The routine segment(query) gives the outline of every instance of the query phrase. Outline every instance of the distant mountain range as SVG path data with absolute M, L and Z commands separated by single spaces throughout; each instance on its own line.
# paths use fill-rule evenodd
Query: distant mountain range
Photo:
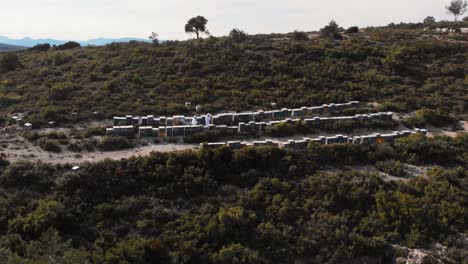
M 33 39 L 28 37 L 21 39 L 12 39 L 4 36 L 0 36 L 0 43 L 5 44 L 19 46 L 28 47 L 32 47 L 38 44 L 48 43 L 52 45 L 60 45 L 65 43 L 70 40 L 43 39 Z M 84 46 L 92 45 L 95 46 L 105 45 L 114 42 L 123 42 L 136 41 L 151 42 L 147 39 L 135 38 L 95 38 L 97 39 L 92 39 L 84 41 L 75 41 Z
M 0 43 L 0 52 L 7 51 L 12 51 L 26 49 L 27 47 L 22 46 L 12 45 Z

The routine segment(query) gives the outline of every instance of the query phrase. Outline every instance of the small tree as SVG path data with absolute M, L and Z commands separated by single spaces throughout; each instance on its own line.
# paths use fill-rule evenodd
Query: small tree
M 436 21 L 434 17 L 432 16 L 428 16 L 424 19 L 423 23 L 426 24 L 435 23 Z
M 243 31 L 239 29 L 232 29 L 229 35 L 231 39 L 235 42 L 240 43 L 246 40 L 247 38 L 247 34 Z
M 448 13 L 453 15 L 454 17 L 454 21 L 457 22 L 459 17 L 465 13 L 467 11 L 468 3 L 466 0 L 452 0 L 452 1 L 449 6 L 446 6 L 447 11 Z
M 321 35 L 325 37 L 331 37 L 336 39 L 340 38 L 339 31 L 339 26 L 333 19 L 328 25 L 321 29 L 320 30 Z
M 158 40 L 159 35 L 157 33 L 153 32 L 152 32 L 150 36 L 149 37 L 149 38 L 152 42 L 154 45 L 158 45 L 159 43 L 159 38 Z
M 203 33 L 208 35 L 210 33 L 209 32 L 206 27 L 208 20 L 202 16 L 196 16 L 198 17 L 191 18 L 187 23 L 185 26 L 185 32 L 189 34 L 193 34 L 192 33 L 196 34 L 198 40 L 200 38 L 200 34 Z

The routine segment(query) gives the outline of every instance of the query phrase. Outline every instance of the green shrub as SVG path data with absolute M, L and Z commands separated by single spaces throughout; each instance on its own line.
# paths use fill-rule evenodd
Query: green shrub
M 248 38 L 247 34 L 243 31 L 239 29 L 232 29 L 230 32 L 229 36 L 234 42 L 239 43 L 244 42 Z
M 60 66 L 70 62 L 74 59 L 73 58 L 71 55 L 64 53 L 56 53 L 54 57 L 54 65 L 56 66 Z
M 111 93 L 120 91 L 120 89 L 119 82 L 116 80 L 108 80 L 104 83 L 103 88 L 104 90 Z
M 60 140 L 67 139 L 67 135 L 65 133 L 57 131 L 53 131 L 53 132 L 48 133 L 44 135 L 43 136 L 49 139 L 55 139 Z
M 60 83 L 53 86 L 52 87 L 49 91 L 49 95 L 50 99 L 55 100 L 64 100 L 68 98 L 69 98 L 70 94 L 73 90 L 73 86 L 71 83 L 67 82 L 65 83 Z
M 353 26 L 349 28 L 344 32 L 347 34 L 354 34 L 359 33 L 359 28 L 357 26 Z
M 100 150 L 105 151 L 109 151 L 125 149 L 131 148 L 135 146 L 136 145 L 134 141 L 124 137 L 118 136 L 104 136 L 99 142 L 98 140 L 97 146 Z
M 403 166 L 400 161 L 391 160 L 388 160 L 384 161 L 378 161 L 376 164 L 376 168 L 381 171 L 388 174 L 399 177 L 403 177 L 406 175 L 406 171 L 405 171 Z
M 83 151 L 83 147 L 81 146 L 82 145 L 76 142 L 74 142 L 70 143 L 67 147 L 67 150 L 74 152 L 79 152 Z
M 0 105 L 5 106 L 9 106 L 14 105 L 20 102 L 22 98 L 22 97 L 16 94 L 4 94 L 0 93 Z
M 436 136 L 433 138 L 427 137 L 421 134 L 416 134 L 396 140 L 394 148 L 400 153 L 400 158 L 404 159 L 408 162 L 415 164 L 435 164 L 433 163 L 442 164 L 466 164 L 466 153 L 462 150 L 468 140 L 468 134 L 465 133 L 464 135 L 460 136 L 453 140 L 446 136 Z
M 304 32 L 298 31 L 294 31 L 293 36 L 294 39 L 299 41 L 304 40 L 308 40 L 308 37 L 306 33 Z
M 38 140 L 38 142 L 39 146 L 44 150 L 50 152 L 59 153 L 63 150 L 62 149 L 59 143 L 55 140 L 53 140 L 45 138 L 42 138 Z
M 95 150 L 98 143 L 96 140 L 92 139 L 87 139 L 83 140 L 71 141 L 67 147 L 68 150 L 74 152 L 79 152 L 86 151 L 90 152 Z
M 333 19 L 330 23 L 323 28 L 320 29 L 320 34 L 324 37 L 330 37 L 336 39 L 342 38 L 341 37 L 339 34 L 340 27 L 339 26 Z
M 353 144 L 330 144 L 328 145 L 318 144 L 311 142 L 308 147 L 308 156 L 310 160 L 315 162 L 318 164 L 337 164 L 341 165 L 348 164 L 352 164 L 367 163 L 369 160 L 369 148 L 368 146 Z
M 232 137 L 236 134 L 230 131 L 232 130 L 204 130 L 189 136 L 185 137 L 184 140 L 185 143 L 196 143 L 211 142 L 215 142 L 220 141 L 227 138 Z
M 340 132 L 351 133 L 355 128 L 359 127 L 360 123 L 353 120 L 338 120 L 329 125 L 325 125 L 324 128 L 326 130 L 336 132 Z
M 52 106 L 47 106 L 43 108 L 42 109 L 40 113 L 40 117 L 44 120 L 48 121 L 52 120 L 56 120 L 60 117 L 60 113 L 58 109 L 56 107 Z
M 94 151 L 97 146 L 98 142 L 98 141 L 93 139 L 90 139 L 82 141 L 83 149 L 87 151 Z
M 81 133 L 84 138 L 89 138 L 95 136 L 104 136 L 106 131 L 105 128 L 101 127 L 94 127 L 92 128 L 88 128 L 82 131 Z
M 265 132 L 266 135 L 274 137 L 289 137 L 294 135 L 298 132 L 297 131 L 295 127 L 295 124 L 291 124 L 283 122 L 274 125 L 268 126 L 266 127 Z
M 432 109 L 424 108 L 419 110 L 413 115 L 407 118 L 404 123 L 408 126 L 413 127 L 424 127 L 428 125 L 432 125 L 438 127 L 446 126 L 449 125 L 453 125 L 457 123 L 457 119 L 445 112 L 439 109 Z
M 20 64 L 20 61 L 18 56 L 17 54 L 8 52 L 10 53 L 4 53 L 0 58 L 0 70 L 7 71 L 12 71 L 16 69 Z
M 2 186 L 11 187 L 22 189 L 26 188 L 29 190 L 42 192 L 46 191 L 50 191 L 55 184 L 54 179 L 56 175 L 54 173 L 54 169 L 52 165 L 44 163 L 35 164 L 27 161 L 12 162 L 0 176 L 0 183 Z
M 39 139 L 40 137 L 41 139 L 41 135 L 37 132 L 36 131 L 32 132 L 25 132 L 23 133 L 23 137 L 27 140 L 31 142 L 33 142 Z

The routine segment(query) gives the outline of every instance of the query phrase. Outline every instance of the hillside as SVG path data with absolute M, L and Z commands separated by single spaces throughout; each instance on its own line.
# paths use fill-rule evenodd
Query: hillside
M 333 39 L 313 32 L 246 36 L 241 35 L 185 41 L 168 41 L 157 46 L 140 42 L 112 44 L 100 47 L 80 47 L 76 42 L 54 47 L 43 45 L 31 49 L 0 54 L 0 259 L 5 263 L 179 264 L 284 263 L 307 264 L 366 264 L 467 263 L 468 129 L 468 117 L 468 34 L 439 32 L 435 29 L 454 25 L 441 23 L 432 25 L 407 24 L 361 29 L 359 33 L 341 33 Z M 191 118 L 197 104 L 203 109 Z
M 343 34 L 343 40 L 334 40 L 313 36 L 308 40 L 295 40 L 293 35 L 260 35 L 248 36 L 246 40 L 238 42 L 226 37 L 186 41 L 167 41 L 157 47 L 147 43 L 113 44 L 101 47 L 90 47 L 67 50 L 31 51 L 18 52 L 20 64 L 15 70 L 1 73 L 0 94 L 1 114 L 24 112 L 27 120 L 38 124 L 47 120 L 70 121 L 72 112 L 78 113 L 73 120 L 94 118 L 93 112 L 98 111 L 101 117 L 128 114 L 153 114 L 157 115 L 187 113 L 185 102 L 202 105 L 205 111 L 237 110 L 271 106 L 270 102 L 276 102 L 279 107 L 285 106 L 289 107 L 355 100 L 381 103 L 381 110 L 409 112 L 423 108 L 439 109 L 461 118 L 466 118 L 467 98 L 468 34 L 453 34 L 441 33 L 421 27 L 400 26 L 379 28 L 368 28 L 356 34 Z
M 26 47 L 13 45 L 6 44 L 0 43 L 0 52 L 11 51 L 21 50 L 26 49 Z

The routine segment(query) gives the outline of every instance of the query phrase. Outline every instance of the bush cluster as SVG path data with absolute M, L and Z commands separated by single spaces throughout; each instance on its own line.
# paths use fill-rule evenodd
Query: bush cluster
M 58 153 L 62 151 L 62 149 L 60 145 L 57 140 L 55 140 L 44 138 L 40 138 L 38 141 L 38 145 L 44 150 L 49 152 L 53 152 Z
M 135 146 L 136 145 L 134 141 L 125 137 L 119 136 L 105 136 L 97 142 L 97 148 L 104 151 L 109 151 L 125 149 L 131 148 Z

